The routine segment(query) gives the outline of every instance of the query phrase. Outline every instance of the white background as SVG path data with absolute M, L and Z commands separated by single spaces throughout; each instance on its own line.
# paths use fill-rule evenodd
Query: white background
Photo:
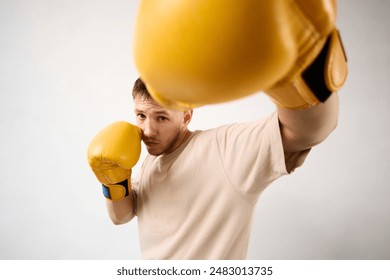
M 113 226 L 107 215 L 100 186 L 87 164 L 86 151 L 90 140 L 102 127 L 115 120 L 134 121 L 132 100 L 130 92 L 137 75 L 132 58 L 132 34 L 135 14 L 139 1 L 77 0 L 0 0 L 0 200 L 0 259 L 141 259 L 136 220 L 122 226 Z M 248 259 L 390 259 L 390 202 L 389 110 L 390 100 L 388 86 L 390 55 L 390 1 L 343 0 L 339 2 L 339 22 L 349 61 L 349 80 L 340 93 L 340 117 L 338 129 L 322 144 L 314 149 L 307 159 L 304 167 L 274 183 L 262 196 L 257 208 L 248 255 Z M 190 129 L 205 129 L 228 123 L 259 119 L 273 111 L 275 106 L 260 92 L 240 101 L 197 109 Z

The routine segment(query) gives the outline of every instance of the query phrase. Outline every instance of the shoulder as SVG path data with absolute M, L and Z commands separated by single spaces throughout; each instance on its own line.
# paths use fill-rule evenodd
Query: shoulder
M 248 150 L 257 149 L 269 142 L 270 144 L 277 142 L 280 137 L 279 127 L 277 114 L 274 113 L 264 118 L 256 121 L 240 123 L 233 123 L 202 131 L 195 131 L 191 141 L 191 147 L 197 147 L 201 146 L 203 151 L 208 148 L 216 149 L 223 153 L 231 149 L 235 150 L 237 146 Z
M 267 132 L 268 131 L 279 131 L 279 124 L 277 112 L 275 112 L 265 117 L 255 121 L 239 123 L 234 123 L 221 126 L 216 128 L 211 132 L 220 137 L 238 137 L 242 135 L 248 136 L 251 135 L 259 135 Z

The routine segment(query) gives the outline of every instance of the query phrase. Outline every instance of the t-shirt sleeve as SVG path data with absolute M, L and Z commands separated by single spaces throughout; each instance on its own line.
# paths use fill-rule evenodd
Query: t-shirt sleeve
M 279 126 L 278 116 L 276 112 L 265 119 L 255 122 L 240 124 L 235 124 L 222 127 L 217 130 L 216 136 L 220 160 L 231 186 L 245 198 L 252 203 L 256 202 L 261 192 L 276 179 L 291 172 L 297 167 L 302 164 L 309 150 L 296 153 L 284 154 Z

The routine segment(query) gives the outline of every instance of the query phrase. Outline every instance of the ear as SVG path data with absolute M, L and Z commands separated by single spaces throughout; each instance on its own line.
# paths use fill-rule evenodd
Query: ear
M 187 126 L 189 124 L 192 118 L 193 110 L 187 110 L 189 111 L 185 111 L 184 114 L 184 122 Z

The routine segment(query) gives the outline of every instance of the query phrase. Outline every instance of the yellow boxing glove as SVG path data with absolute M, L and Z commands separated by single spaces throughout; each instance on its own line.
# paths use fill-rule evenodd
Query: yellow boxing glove
M 118 201 L 128 195 L 131 188 L 131 168 L 135 166 L 140 157 L 141 149 L 142 130 L 136 126 L 123 121 L 119 122 L 115 122 L 109 125 L 97 134 L 92 140 L 88 148 L 88 158 L 89 164 L 97 178 L 102 183 L 104 196 L 109 199 Z
M 325 97 L 317 98 L 313 90 L 301 89 L 300 76 L 316 59 L 324 48 L 326 53 L 322 74 L 329 92 L 341 87 L 346 77 L 346 61 L 344 52 L 335 28 L 336 8 L 335 0 L 240 0 L 200 0 L 196 1 L 174 0 L 141 0 L 136 20 L 134 43 L 134 59 L 140 75 L 154 99 L 165 107 L 183 110 L 207 104 L 224 102 L 246 96 L 262 90 L 266 91 L 276 103 L 287 108 L 300 108 L 323 101 Z M 291 89 L 290 84 L 299 84 Z

